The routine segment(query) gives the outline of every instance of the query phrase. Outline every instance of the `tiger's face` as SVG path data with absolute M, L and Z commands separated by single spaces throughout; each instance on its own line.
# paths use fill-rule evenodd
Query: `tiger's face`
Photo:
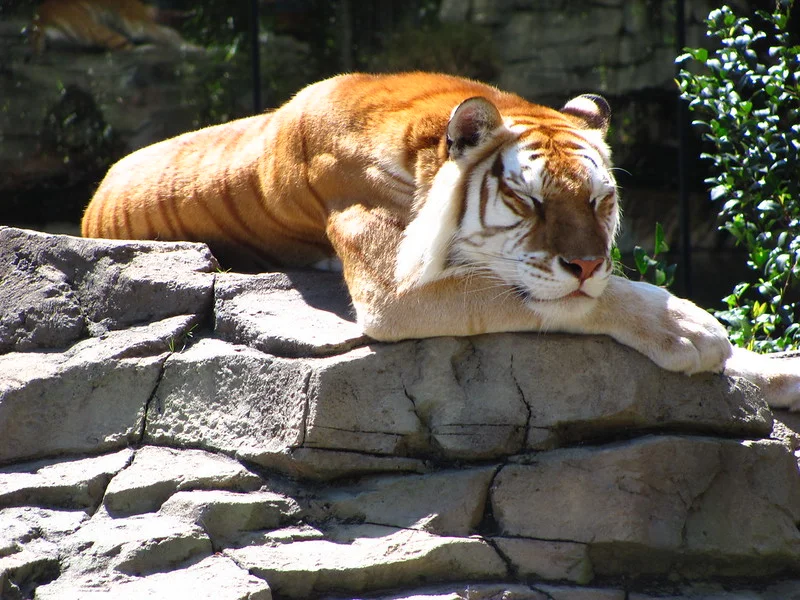
M 525 135 L 487 159 L 492 166 L 476 171 L 465 198 L 466 206 L 452 249 L 457 263 L 490 271 L 498 278 L 510 285 L 536 309 L 546 302 L 597 298 L 603 292 L 612 269 L 610 250 L 618 224 L 617 188 L 607 165 L 607 157 L 589 143 L 566 147 L 535 133 Z
M 616 184 L 610 169 L 610 153 L 603 139 L 609 111 L 604 100 L 593 96 L 580 96 L 560 111 L 550 111 L 536 120 L 501 115 L 491 103 L 483 99 L 468 99 L 453 112 L 448 130 L 449 159 L 438 172 L 426 202 L 407 229 L 406 242 L 412 235 L 428 239 L 427 255 L 416 256 L 420 283 L 457 271 L 462 275 L 478 273 L 492 278 L 521 296 L 531 309 L 545 316 L 556 311 L 587 311 L 605 289 L 613 267 L 610 252 L 619 219 Z M 403 266 L 410 265 L 410 243 L 402 244 L 398 261 L 398 279 Z

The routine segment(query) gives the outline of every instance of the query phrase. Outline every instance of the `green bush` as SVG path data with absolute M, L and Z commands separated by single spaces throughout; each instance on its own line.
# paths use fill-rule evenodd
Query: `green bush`
M 711 12 L 707 21 L 709 36 L 718 39 L 722 46 L 711 55 L 705 48 L 689 49 L 676 61 L 683 66 L 677 78 L 681 93 L 698 119 L 692 123 L 703 131 L 703 137 L 715 146 L 715 152 L 701 155 L 712 162 L 714 175 L 708 179 L 711 199 L 720 204 L 721 227 L 730 232 L 749 253 L 748 265 L 754 272 L 753 282 L 739 283 L 726 299 L 727 309 L 714 313 L 728 325 L 731 340 L 737 345 L 760 351 L 773 351 L 800 348 L 800 131 L 800 46 L 791 46 L 787 26 L 793 0 L 779 0 L 773 13 L 757 12 L 752 19 L 738 17 L 727 5 Z M 691 65 L 700 65 L 699 74 L 688 70 Z

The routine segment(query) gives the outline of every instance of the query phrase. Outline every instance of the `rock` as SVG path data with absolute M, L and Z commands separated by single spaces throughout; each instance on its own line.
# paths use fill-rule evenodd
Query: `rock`
M 59 564 L 58 557 L 54 555 L 48 556 L 27 550 L 23 550 L 17 553 L 0 558 L 0 593 L 4 599 L 15 600 L 27 597 L 30 590 L 57 577 L 59 572 Z
M 571 581 L 581 584 L 587 584 L 592 580 L 594 575 L 589 555 L 589 548 L 587 544 L 561 541 L 550 541 L 520 538 L 493 537 L 492 542 L 514 569 L 518 577 L 540 579 L 554 581 Z
M 177 569 L 167 573 L 155 573 L 141 577 L 124 579 L 98 586 L 95 580 L 72 579 L 67 583 L 59 580 L 51 584 L 37 588 L 36 593 L 37 600 L 85 600 L 89 598 L 101 597 L 116 600 L 140 600 L 144 598 L 155 600 L 172 600 L 176 598 L 187 598 L 222 600 L 271 600 L 272 596 L 268 584 L 238 567 L 228 558 L 218 555 L 213 555 L 182 569 Z
M 238 534 L 248 531 L 275 529 L 298 517 L 299 507 L 294 500 L 275 493 L 263 491 L 242 493 L 219 490 L 181 491 L 171 496 L 161 507 L 160 514 L 176 517 L 193 523 L 201 527 L 217 546 L 234 541 Z
M 412 401 L 416 415 L 430 432 L 430 441 L 434 453 L 447 458 L 477 460 L 520 452 L 524 446 L 530 412 L 525 399 L 511 373 L 511 364 L 520 358 L 500 350 L 502 342 L 489 348 L 484 345 L 485 338 L 478 336 L 470 338 L 435 338 L 412 343 L 413 355 L 400 359 L 397 366 L 390 364 L 380 371 L 388 373 L 398 369 L 403 375 L 403 392 Z M 388 346 L 381 349 L 388 354 Z
M 307 390 L 309 404 L 303 445 L 307 447 L 351 451 L 382 455 L 411 455 L 429 452 L 427 431 L 416 412 L 413 400 L 406 393 L 404 383 L 407 361 L 413 361 L 414 348 L 412 343 L 378 344 L 354 350 L 338 356 L 307 362 L 312 367 Z
M 391 595 L 369 596 L 375 600 L 519 600 L 626 600 L 626 594 L 625 590 L 535 584 L 528 585 L 518 584 L 472 583 L 467 585 L 449 585 L 423 588 Z
M 216 262 L 205 245 L 185 242 L 163 243 L 81 239 L 68 236 L 57 236 L 0 226 L 0 281 L 4 290 L 0 307 L 0 352 L 32 350 L 38 348 L 64 348 L 82 337 L 97 335 L 109 330 L 178 315 L 204 315 L 210 312 Z
M 0 545 L 0 557 L 9 556 L 22 550 L 24 545 L 25 549 L 41 551 L 47 554 L 57 555 L 57 544 L 63 537 L 75 531 L 89 518 L 84 510 L 58 510 L 46 509 L 33 506 L 24 506 L 0 509 Z
M 70 577 L 95 574 L 99 579 L 111 577 L 117 572 L 129 575 L 140 575 L 171 570 L 184 564 L 191 559 L 198 559 L 213 553 L 211 542 L 200 527 L 177 518 L 163 515 L 138 515 L 122 518 L 112 518 L 101 508 L 92 518 L 77 531 L 65 539 L 62 547 L 66 553 L 64 564 Z
M 800 477 L 794 452 L 799 439 L 788 414 L 775 421 L 756 389 L 746 382 L 717 375 L 686 377 L 661 371 L 642 356 L 604 337 L 527 334 L 507 334 L 362 344 L 350 335 L 346 297 L 327 274 L 317 281 L 312 274 L 250 276 L 212 273 L 203 246 L 40 237 L 5 228 L 0 233 L 26 251 L 12 255 L 16 290 L 51 289 L 30 305 L 56 297 L 50 314 L 31 312 L 30 330 L 8 327 L 15 350 L 0 356 L 0 461 L 0 539 L 0 593 L 2 600 L 173 597 L 176 589 L 199 598 L 339 597 L 607 600 L 660 597 L 781 600 L 797 595 L 798 581 L 778 579 L 800 571 Z M 325 332 L 285 326 L 299 320 L 331 328 Z M 504 13 L 483 2 L 486 18 L 503 19 Z M 66 327 L 77 314 L 83 320 L 79 331 Z M 3 296 L 0 315 L 15 314 Z M 295 310 L 305 297 L 316 304 Z
M 284 357 L 317 356 L 336 354 L 367 343 L 368 339 L 353 320 L 349 298 L 340 273 L 297 271 L 288 273 L 269 273 L 253 276 L 226 273 L 218 275 L 215 289 L 214 326 L 215 336 L 225 340 L 246 345 L 264 352 Z M 293 313 L 293 319 L 284 318 L 287 313 Z
M 0 509 L 0 597 L 4 600 L 20 600 L 33 597 L 34 590 L 58 577 L 61 572 L 61 546 L 64 539 L 76 531 L 89 518 L 83 510 L 53 510 L 27 506 L 10 508 Z
M 429 471 L 426 461 L 412 458 L 389 456 L 379 456 L 342 451 L 333 451 L 322 449 L 302 448 L 292 449 L 282 453 L 261 452 L 255 447 L 250 455 L 247 450 L 238 452 L 237 457 L 243 460 L 250 461 L 269 469 L 273 469 L 297 478 L 323 480 L 330 480 L 379 473 L 423 473 Z
M 134 452 L 126 449 L 107 456 L 87 458 L 80 460 L 44 460 L 31 463 L 24 463 L 0 469 L 0 506 L 37 506 L 55 508 L 94 510 L 100 503 L 107 486 L 112 477 L 127 466 L 132 458 Z
M 537 584 L 532 588 L 538 593 L 547 600 L 628 600 L 628 595 L 626 590 L 585 587 L 583 588 Z
M 688 377 L 660 369 L 636 351 L 599 336 L 571 336 L 553 335 L 534 339 L 533 335 L 506 334 L 476 338 L 476 352 L 481 360 L 512 364 L 511 375 L 531 411 L 527 447 L 534 449 L 595 438 L 613 437 L 621 432 L 660 430 L 713 434 L 732 437 L 752 437 L 767 436 L 772 427 L 772 414 L 755 386 L 746 381 L 709 374 Z
M 183 444 L 223 452 L 296 475 L 327 476 L 312 464 L 303 464 L 299 448 L 358 453 L 370 456 L 478 460 L 511 455 L 525 450 L 557 447 L 577 440 L 610 438 L 634 430 L 667 430 L 740 436 L 769 435 L 773 417 L 755 387 L 744 381 L 708 374 L 690 378 L 661 370 L 641 355 L 603 337 L 543 336 L 527 334 L 501 334 L 468 338 L 438 338 L 389 344 L 373 344 L 324 358 L 284 359 L 207 338 L 168 359 L 156 396 L 160 400 L 150 411 L 144 439 L 157 444 Z M 636 373 L 636 377 L 617 377 L 620 372 Z M 293 320 L 289 313 L 279 313 L 286 322 Z M 191 419 L 193 414 L 204 414 L 204 419 Z
M 355 521 L 424 531 L 444 536 L 468 536 L 476 532 L 484 515 L 485 503 L 490 482 L 496 470 L 493 466 L 473 469 L 439 471 L 425 475 L 380 476 L 366 478 L 356 485 L 336 488 L 322 493 L 315 498 L 314 504 L 315 512 L 320 517 L 328 518 L 332 517 L 347 522 Z
M 731 591 L 723 585 L 711 583 L 701 583 L 688 586 L 678 592 L 672 590 L 661 593 L 631 593 L 627 600 L 800 600 L 800 581 L 786 581 L 774 585 Z
M 137 451 L 131 465 L 111 481 L 106 490 L 103 502 L 106 509 L 115 516 L 129 515 L 157 511 L 167 499 L 177 492 L 187 490 L 219 490 L 250 491 L 258 489 L 263 480 L 233 459 L 199 450 L 182 450 L 145 446 Z
M 502 578 L 506 576 L 506 567 L 498 555 L 487 543 L 476 538 L 456 538 L 435 536 L 421 531 L 362 525 L 358 526 L 342 526 L 329 532 L 326 540 L 314 540 L 274 545 L 250 546 L 225 551 L 225 555 L 230 557 L 239 565 L 267 581 L 276 595 L 291 598 L 306 598 L 328 590 L 352 593 L 403 586 L 425 582 L 463 581 Z
M 239 453 L 250 456 L 260 453 L 281 452 L 302 445 L 307 404 L 306 389 L 310 370 L 303 362 L 276 358 L 243 346 L 236 346 L 217 340 L 203 339 L 183 352 L 171 355 L 165 366 L 164 373 L 156 394 L 158 401 L 148 413 L 145 440 L 151 443 L 205 448 L 229 454 Z
M 666 436 L 644 438 L 612 446 L 560 450 L 528 458 L 530 464 L 507 465 L 496 476 L 491 495 L 492 510 L 503 534 L 547 540 L 569 540 L 586 544 L 596 574 L 617 574 L 631 571 L 654 574 L 677 570 L 695 577 L 736 573 L 760 574 L 797 568 L 800 563 L 800 535 L 795 524 L 800 520 L 800 487 L 794 457 L 777 441 L 744 442 Z
M 0 356 L 0 464 L 61 454 L 111 451 L 137 441 L 141 434 L 147 404 L 156 386 L 166 354 L 143 357 L 125 357 L 125 348 L 137 347 L 143 342 L 138 332 L 131 339 L 126 331 L 110 333 L 105 341 L 85 340 L 63 353 L 13 353 Z M 122 342 L 121 338 L 129 339 L 130 343 Z

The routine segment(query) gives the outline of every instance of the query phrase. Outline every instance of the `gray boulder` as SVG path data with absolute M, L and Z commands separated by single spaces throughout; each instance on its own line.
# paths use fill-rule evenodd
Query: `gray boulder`
M 39 348 L 64 348 L 84 337 L 101 335 L 107 331 L 175 316 L 208 314 L 210 308 L 216 262 L 204 245 L 185 243 L 128 242 L 107 240 L 87 240 L 65 236 L 56 236 L 0 226 L 0 279 L 4 292 L 0 298 L 0 352 L 33 350 Z

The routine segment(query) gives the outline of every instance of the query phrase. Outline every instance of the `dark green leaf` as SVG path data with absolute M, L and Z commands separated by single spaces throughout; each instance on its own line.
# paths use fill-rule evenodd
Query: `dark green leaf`
M 648 265 L 647 258 L 645 251 L 640 246 L 635 246 L 633 253 L 634 261 L 637 269 L 640 275 L 644 276 L 648 269 Z

